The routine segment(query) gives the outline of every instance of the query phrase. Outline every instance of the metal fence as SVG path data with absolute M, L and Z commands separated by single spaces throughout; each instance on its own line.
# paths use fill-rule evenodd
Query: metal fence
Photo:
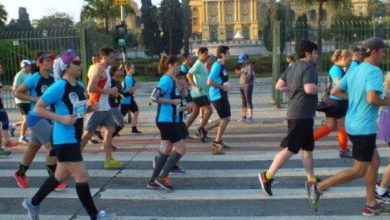
M 97 52 L 100 47 L 105 46 L 112 46 L 112 37 L 106 34 L 100 33 L 96 31 L 83 29 L 51 29 L 49 30 L 43 29 L 41 30 L 19 31 L 4 31 L 0 32 L 0 64 L 2 65 L 4 74 L 2 76 L 3 85 L 5 85 L 2 94 L 2 96 L 5 108 L 10 109 L 15 108 L 14 97 L 12 91 L 12 84 L 15 74 L 20 70 L 19 65 L 20 61 L 24 59 L 33 59 L 36 53 L 40 51 L 51 53 L 59 53 L 69 48 L 76 49 L 80 55 L 83 63 L 83 79 L 85 80 L 87 68 L 90 63 L 90 58 L 92 54 Z
M 390 43 L 390 24 L 381 24 L 370 21 L 352 21 L 348 22 L 334 22 L 328 27 L 321 28 L 321 55 L 320 62 L 317 66 L 322 82 L 325 82 L 328 75 L 328 71 L 333 64 L 331 63 L 330 59 L 333 53 L 337 49 L 349 49 L 355 46 L 360 46 L 364 40 L 370 37 L 377 36 L 383 38 L 388 43 Z M 283 66 L 282 63 L 285 62 L 284 55 L 289 54 L 296 55 L 295 49 L 296 45 L 302 40 L 310 40 L 314 42 L 317 42 L 319 32 L 317 28 L 313 28 L 306 25 L 297 25 L 297 27 L 293 28 L 291 32 L 285 34 L 284 39 L 287 39 L 282 43 L 282 36 L 275 40 L 280 42 L 280 47 L 278 52 L 280 56 L 277 56 L 278 61 L 276 61 L 278 65 Z M 386 50 L 387 55 L 381 67 L 384 72 L 390 71 L 390 50 Z M 281 104 L 285 102 L 284 96 L 275 92 L 273 96 L 276 105 L 279 99 Z M 273 78 L 279 78 L 280 73 L 274 73 Z M 274 37 L 278 37 L 278 35 L 274 33 Z

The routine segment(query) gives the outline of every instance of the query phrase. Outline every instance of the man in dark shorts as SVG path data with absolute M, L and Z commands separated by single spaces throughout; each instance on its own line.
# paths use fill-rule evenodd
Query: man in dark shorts
M 376 201 L 375 192 L 375 188 L 380 160 L 376 145 L 376 138 L 377 128 L 376 121 L 380 106 L 390 105 L 390 99 L 386 98 L 382 98 L 384 77 L 380 66 L 385 56 L 385 49 L 390 47 L 381 38 L 373 37 L 364 41 L 362 46 L 364 61 L 358 66 L 346 75 L 340 82 L 338 86 L 332 89 L 331 93 L 342 98 L 348 94 L 349 105 L 345 121 L 347 132 L 352 143 L 352 149 L 354 164 L 352 168 L 340 172 L 316 185 L 307 186 L 308 195 L 312 208 L 317 209 L 318 200 L 323 192 L 333 186 L 345 183 L 350 182 L 361 177 L 365 177 L 367 196 L 366 204 L 361 211 L 364 216 L 385 215 L 390 214 L 389 210 L 385 209 Z
M 228 93 L 232 88 L 229 83 L 229 79 L 227 71 L 224 64 L 229 59 L 230 55 L 229 51 L 229 47 L 222 45 L 217 48 L 217 55 L 218 59 L 213 65 L 210 72 L 207 83 L 210 87 L 209 91 L 209 95 L 210 99 L 220 118 L 220 119 L 210 124 L 205 128 L 206 132 L 214 127 L 218 127 L 218 131 L 212 146 L 214 155 L 219 155 L 224 154 L 224 149 L 229 147 L 222 142 L 222 137 L 228 124 L 230 120 L 231 115 L 231 111 L 230 104 L 228 98 Z
M 205 137 L 206 139 L 207 133 L 205 127 L 213 112 L 210 101 L 208 97 L 209 87 L 207 84 L 208 75 L 208 71 L 205 65 L 205 61 L 207 60 L 208 54 L 208 49 L 205 47 L 200 47 L 198 51 L 198 59 L 191 68 L 186 76 L 188 81 L 192 88 L 191 91 L 191 95 L 193 103 L 194 103 L 192 113 L 188 119 L 186 125 L 187 129 L 191 126 L 194 121 L 198 116 L 201 108 L 205 108 L 205 111 L 200 124 L 197 131 L 202 142 L 205 142 Z
M 273 181 L 273 177 L 280 168 L 288 161 L 290 157 L 298 153 L 302 148 L 302 160 L 307 176 L 308 182 L 313 183 L 317 182 L 313 169 L 313 152 L 314 148 L 313 129 L 313 120 L 318 102 L 318 94 L 326 89 L 323 85 L 320 89 L 318 85 L 318 76 L 315 65 L 318 59 L 318 47 L 315 43 L 308 41 L 302 41 L 297 50 L 299 61 L 295 62 L 281 77 L 277 83 L 275 88 L 281 91 L 287 91 L 289 95 L 289 104 L 287 112 L 287 116 L 288 132 L 286 137 L 282 141 L 280 145 L 283 149 L 275 156 L 273 161 L 268 170 L 258 174 L 263 193 L 268 196 L 272 196 L 271 185 Z

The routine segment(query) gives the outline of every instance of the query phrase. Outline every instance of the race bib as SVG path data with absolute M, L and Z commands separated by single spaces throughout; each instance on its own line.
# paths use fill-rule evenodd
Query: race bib
M 86 100 L 81 100 L 83 101 L 77 101 L 72 103 L 73 105 L 73 114 L 78 118 L 83 118 L 87 109 L 87 104 Z

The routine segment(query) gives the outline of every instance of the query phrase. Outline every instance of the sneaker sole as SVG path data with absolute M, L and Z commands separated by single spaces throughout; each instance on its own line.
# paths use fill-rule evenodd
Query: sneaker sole
M 25 189 L 29 187 L 23 187 L 19 182 L 17 179 L 17 176 L 16 178 L 15 173 L 13 173 L 12 176 L 16 182 L 19 188 Z
M 318 211 L 318 207 L 314 207 L 311 200 L 311 196 L 310 189 L 308 189 L 307 184 L 309 183 L 305 182 L 305 187 L 307 194 L 308 201 L 311 208 L 316 212 Z
M 27 210 L 29 219 L 31 220 L 35 220 L 34 219 L 31 215 L 30 211 L 25 201 L 23 201 L 22 204 L 23 208 Z
M 161 183 L 157 180 L 155 180 L 155 182 L 159 187 L 160 188 L 167 191 L 172 191 L 174 190 L 166 187 Z
M 156 186 L 157 187 L 151 186 L 147 184 L 146 187 L 148 189 L 152 189 L 156 190 L 161 189 L 160 187 Z
M 259 180 L 262 190 L 263 193 L 267 196 L 271 197 L 272 195 L 269 194 L 265 189 L 264 184 L 262 180 L 261 173 L 258 173 L 258 176 Z

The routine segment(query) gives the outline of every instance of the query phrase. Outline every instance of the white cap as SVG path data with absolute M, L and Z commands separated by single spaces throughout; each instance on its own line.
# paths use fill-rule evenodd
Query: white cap
M 22 68 L 25 68 L 27 66 L 31 66 L 32 64 L 30 60 L 22 60 L 20 64 L 21 69 Z

